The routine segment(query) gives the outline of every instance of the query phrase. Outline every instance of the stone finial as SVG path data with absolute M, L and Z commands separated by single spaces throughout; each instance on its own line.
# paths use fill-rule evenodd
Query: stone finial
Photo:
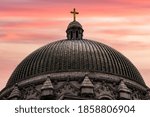
M 127 86 L 126 85 L 124 81 L 125 80 L 121 80 L 118 88 L 119 91 L 129 92 L 130 93 L 131 92 Z
M 150 88 L 147 88 L 145 99 L 148 100 L 150 100 Z
M 13 100 L 18 100 L 20 98 L 21 94 L 21 93 L 18 87 L 18 83 L 17 85 L 16 83 L 13 89 L 8 98 L 8 99 Z
M 89 95 L 93 95 L 94 93 L 94 86 L 88 76 L 86 75 L 81 85 L 81 94 L 83 95 L 87 95 L 85 96 Z
M 147 93 L 150 97 L 150 88 L 147 89 Z
M 48 89 L 53 89 L 53 86 L 51 81 L 49 77 L 48 77 L 44 83 L 41 89 L 41 90 Z
M 131 91 L 130 90 L 126 85 L 123 79 L 120 81 L 120 83 L 118 88 L 119 94 L 119 98 L 122 99 L 131 99 Z
M 86 75 L 81 85 L 81 87 L 94 87 L 94 86 L 88 76 Z
M 41 93 L 42 97 L 48 97 L 53 95 L 53 89 L 54 89 L 51 81 L 49 77 L 48 77 L 44 83 L 43 84 L 43 85 L 41 89 Z

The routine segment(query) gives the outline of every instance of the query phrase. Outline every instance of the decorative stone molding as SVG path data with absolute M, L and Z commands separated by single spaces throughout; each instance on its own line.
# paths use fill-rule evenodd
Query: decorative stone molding
M 79 94 L 79 88 L 78 88 L 71 83 L 69 82 L 64 82 L 63 84 L 61 83 L 59 87 L 59 88 L 56 89 L 55 92 L 57 96 L 55 97 L 59 97 L 65 94 L 70 94 L 71 95 L 78 96 Z
M 120 99 L 120 91 L 124 91 L 126 93 L 127 89 L 128 90 L 132 91 L 131 99 L 145 99 L 146 92 L 143 86 L 135 85 L 138 84 L 131 81 L 127 80 L 117 76 L 101 74 L 94 74 L 85 72 L 78 72 L 72 72 L 72 74 L 70 73 L 61 73 L 63 74 L 58 73 L 45 75 L 40 76 L 31 78 L 30 79 L 29 81 L 21 81 L 18 85 L 21 95 L 20 99 L 42 99 L 42 96 L 49 93 L 51 93 L 51 98 L 48 95 L 48 98 L 43 98 L 45 99 L 67 99 L 73 97 L 81 99 Z M 8 99 L 8 98 L 14 87 L 10 87 L 3 91 L 0 96 L 0 99 L 2 99 L 1 97 Z M 83 90 L 85 91 L 84 87 L 85 89 L 89 88 L 91 89 L 86 91 L 91 94 L 93 95 L 83 95 Z M 122 83 L 121 84 L 120 79 L 124 79 Z M 45 89 L 46 93 L 42 94 Z M 85 74 L 89 75 L 85 77 Z
M 94 89 L 96 97 L 96 99 L 116 99 L 115 93 L 113 92 L 115 92 L 114 88 L 110 87 L 110 85 L 109 85 L 105 82 L 101 83 L 98 83 L 98 86 Z
M 12 100 L 16 100 L 20 99 L 21 95 L 20 91 L 18 87 L 18 83 L 17 85 L 16 83 L 13 89 L 8 98 L 8 99 Z
M 147 90 L 146 95 L 144 99 L 146 100 L 150 100 L 150 88 L 147 88 Z
M 40 92 L 37 91 L 34 86 L 31 85 L 31 86 L 24 88 L 25 91 L 23 95 L 23 99 L 30 100 L 36 100 L 40 99 Z

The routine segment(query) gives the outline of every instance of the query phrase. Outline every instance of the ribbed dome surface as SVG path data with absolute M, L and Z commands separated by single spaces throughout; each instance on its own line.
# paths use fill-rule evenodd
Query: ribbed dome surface
M 74 71 L 86 71 L 102 73 L 115 74 L 113 75 L 121 76 L 128 79 L 132 80 L 140 84 L 145 86 L 145 84 L 141 76 L 138 71 L 130 61 L 125 57 L 121 54 L 115 50 L 101 43 L 93 41 L 82 39 L 84 40 L 69 40 L 65 39 L 67 40 L 62 40 L 51 43 L 37 50 L 32 53 L 21 62 L 13 73 L 8 82 L 7 85 L 8 86 L 14 85 L 15 83 L 29 78 L 33 76 L 37 76 L 43 74 L 50 73 L 54 73 Z

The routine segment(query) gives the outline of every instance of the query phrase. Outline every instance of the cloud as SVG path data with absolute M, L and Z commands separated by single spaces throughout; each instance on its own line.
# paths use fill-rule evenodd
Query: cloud
M 75 0 L 77 1 L 63 0 L 59 1 L 55 0 L 14 0 L 1 0 L 0 9 L 0 13 L 1 15 L 5 15 L 10 14 L 14 16 L 14 15 L 39 16 L 48 16 L 48 14 L 53 16 L 57 16 L 58 14 L 63 17 L 63 16 L 67 16 L 68 11 L 75 7 L 81 12 L 83 16 L 100 15 L 100 14 L 105 15 L 126 15 L 132 15 L 143 14 L 148 14 L 149 12 L 150 2 L 145 0 L 141 2 L 138 1 L 140 0 L 131 0 L 133 1 L 125 0 L 94 0 L 96 1 L 90 0 Z

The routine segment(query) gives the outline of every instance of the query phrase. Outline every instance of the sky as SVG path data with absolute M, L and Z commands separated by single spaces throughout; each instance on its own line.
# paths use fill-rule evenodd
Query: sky
M 73 16 L 69 13 L 75 7 L 79 13 L 76 19 L 82 24 L 84 31 L 84 38 L 93 40 L 104 43 L 114 48 L 126 56 L 138 69 L 147 85 L 150 87 L 150 14 L 150 0 L 0 0 L 0 90 L 5 87 L 7 81 L 14 70 L 21 61 L 29 54 L 38 48 L 47 44 L 51 42 L 66 38 L 66 34 L 65 32 L 68 24 L 73 20 Z

